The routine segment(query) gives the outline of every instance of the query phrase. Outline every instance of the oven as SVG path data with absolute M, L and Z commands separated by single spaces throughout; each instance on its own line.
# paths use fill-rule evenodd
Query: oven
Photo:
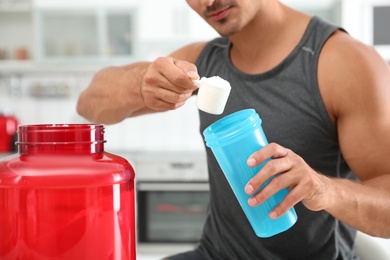
M 138 252 L 145 253 L 160 253 L 171 254 L 185 251 L 194 248 L 202 233 L 203 227 L 207 214 L 209 199 L 209 187 L 207 175 L 207 168 L 205 154 L 196 152 L 187 152 L 181 153 L 173 152 L 163 153 L 148 153 L 141 156 L 138 155 L 135 163 L 136 167 L 137 228 Z

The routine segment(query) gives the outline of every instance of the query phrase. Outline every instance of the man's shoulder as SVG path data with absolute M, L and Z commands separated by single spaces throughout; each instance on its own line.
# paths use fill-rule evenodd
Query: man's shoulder
M 205 48 L 215 47 L 219 48 L 223 48 L 228 47 L 230 43 L 228 38 L 223 37 L 219 37 L 213 39 L 209 41 L 199 42 L 192 43 L 184 46 L 176 50 L 169 55 L 170 56 L 176 59 L 181 60 L 185 60 L 192 63 L 195 63 L 197 59 Z
M 345 66 L 352 69 L 356 66 L 362 66 L 367 65 L 375 61 L 384 60 L 379 54 L 373 47 L 355 39 L 348 34 L 342 31 L 338 30 L 328 39 L 323 48 L 321 55 L 334 66 Z
M 385 86 L 384 82 L 389 82 L 389 80 L 383 80 L 390 77 L 388 65 L 386 62 L 374 48 L 355 39 L 346 33 L 341 31 L 336 31 L 328 40 L 321 51 L 318 68 L 318 80 L 320 89 L 327 108 L 331 110 L 331 114 L 340 115 L 342 109 L 347 104 L 358 104 L 371 97 L 376 96 L 372 93 L 379 93 Z

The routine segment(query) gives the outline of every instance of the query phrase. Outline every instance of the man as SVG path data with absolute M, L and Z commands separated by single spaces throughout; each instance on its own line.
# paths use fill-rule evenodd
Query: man
M 111 67 L 98 72 L 89 87 L 81 94 L 77 108 L 78 112 L 91 121 L 110 124 L 119 122 L 128 117 L 154 112 L 178 109 L 197 90 L 192 81 L 200 76 L 219 76 L 231 82 L 232 90 L 223 116 L 242 109 L 252 107 L 259 113 L 268 139 L 271 143 L 248 158 L 248 167 L 256 166 L 268 158 L 272 158 L 246 186 L 245 191 L 253 196 L 247 202 L 255 207 L 280 189 L 287 187 L 291 189 L 285 200 L 269 213 L 271 218 L 277 218 L 294 206 L 298 216 L 298 222 L 287 231 L 269 238 L 258 238 L 252 231 L 212 153 L 207 148 L 211 192 L 210 211 L 200 243 L 194 251 L 171 257 L 173 259 L 355 259 L 353 250 L 356 229 L 374 236 L 390 237 L 390 111 L 390 72 L 388 64 L 371 48 L 351 38 L 346 32 L 317 18 L 312 17 L 292 9 L 275 0 L 187 0 L 188 4 L 200 15 L 223 37 L 207 43 L 197 43 L 181 48 L 167 57 L 121 67 Z M 201 131 L 220 117 L 200 112 Z M 253 194 L 268 178 L 279 173 L 260 193 Z

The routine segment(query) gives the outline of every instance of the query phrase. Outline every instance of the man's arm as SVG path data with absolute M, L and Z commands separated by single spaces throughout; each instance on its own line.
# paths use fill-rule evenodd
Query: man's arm
M 334 116 L 338 131 L 339 141 L 344 158 L 352 170 L 361 181 L 361 185 L 344 180 L 332 180 L 329 187 L 331 191 L 330 204 L 323 209 L 342 221 L 364 232 L 375 236 L 390 237 L 390 162 L 388 154 L 390 153 L 390 70 L 389 66 L 372 47 L 360 43 L 341 32 L 337 37 L 330 40 L 324 51 L 329 60 L 322 63 L 324 69 L 319 76 L 330 92 L 322 95 L 329 97 L 327 106 Z
M 119 122 L 135 113 L 140 113 L 145 107 L 140 91 L 140 83 L 150 63 L 144 62 L 146 63 L 136 63 L 128 66 L 118 67 L 111 67 L 105 68 L 97 73 L 93 78 L 89 86 L 83 91 L 79 97 L 77 105 L 77 112 L 89 121 L 109 124 Z
M 206 43 L 196 43 L 184 47 L 176 51 L 169 56 L 164 58 L 159 58 L 152 62 L 141 62 L 119 67 L 109 67 L 101 70 L 94 76 L 89 86 L 83 91 L 79 97 L 76 110 L 79 114 L 91 122 L 110 124 L 117 123 L 128 117 L 140 115 L 148 113 L 164 111 L 176 109 L 184 104 L 187 99 L 191 96 L 196 87 L 191 80 L 198 78 L 197 70 L 194 64 L 197 57 Z
M 318 72 L 318 77 L 321 94 L 328 112 L 331 118 L 337 127 L 340 146 L 344 158 L 352 170 L 361 181 L 357 182 L 339 178 L 330 178 L 313 170 L 303 159 L 292 151 L 277 144 L 270 144 L 253 154 L 248 160 L 248 165 L 252 167 L 258 165 L 268 158 L 272 158 L 248 184 L 245 189 L 249 195 L 272 176 L 276 176 L 261 191 L 249 199 L 248 203 L 253 206 L 259 204 L 282 188 L 290 187 L 291 190 L 284 200 L 270 213 L 270 217 L 275 218 L 282 215 L 290 208 L 300 201 L 309 209 L 314 211 L 325 210 L 336 218 L 354 228 L 363 232 L 374 236 L 390 238 L 390 75 L 390 70 L 388 65 L 373 49 L 358 42 L 351 38 L 346 34 L 338 32 L 328 40 L 321 53 Z

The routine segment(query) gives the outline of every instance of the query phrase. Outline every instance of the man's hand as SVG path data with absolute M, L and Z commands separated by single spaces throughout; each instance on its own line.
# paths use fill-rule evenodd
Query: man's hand
M 151 63 L 144 76 L 141 88 L 141 94 L 146 107 L 156 111 L 173 110 L 182 106 L 198 87 L 191 81 L 200 77 L 197 73 L 197 69 L 195 65 L 186 61 L 178 60 L 171 57 L 162 57 L 157 59 L 152 63 Z
M 254 195 L 248 201 L 249 205 L 255 206 L 261 203 L 282 189 L 290 187 L 290 191 L 282 202 L 270 212 L 269 217 L 274 218 L 280 217 L 296 204 L 301 201 L 309 209 L 313 211 L 318 211 L 324 209 L 329 198 L 327 185 L 330 179 L 316 172 L 299 156 L 292 151 L 277 144 L 271 143 L 258 151 L 251 155 L 247 162 L 248 166 L 253 167 L 257 166 L 266 160 L 272 157 L 263 167 L 247 184 L 245 188 L 245 193 Z M 274 177 L 262 190 L 255 194 L 252 193 L 257 190 L 271 177 Z

